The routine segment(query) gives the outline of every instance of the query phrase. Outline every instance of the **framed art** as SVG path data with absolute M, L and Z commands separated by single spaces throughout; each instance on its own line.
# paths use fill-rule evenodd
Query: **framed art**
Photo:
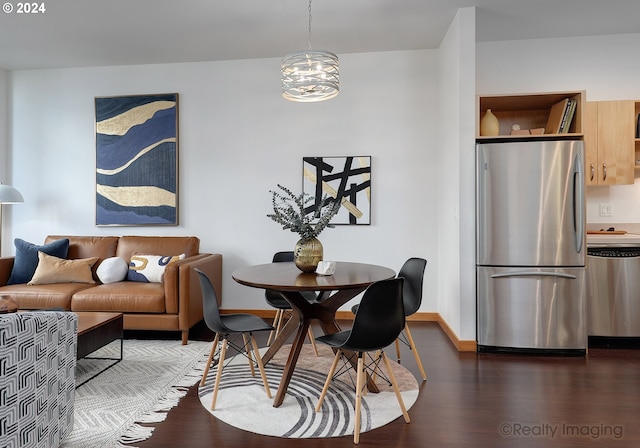
M 335 198 L 341 202 L 341 208 L 337 215 L 332 219 L 331 224 L 341 225 L 369 225 L 371 221 L 371 156 L 346 156 L 344 157 L 303 157 L 303 192 L 315 198 L 314 204 L 318 203 L 324 195 Z
M 178 93 L 166 94 L 140 95 L 95 98 L 96 172 L 96 226 L 178 225 Z

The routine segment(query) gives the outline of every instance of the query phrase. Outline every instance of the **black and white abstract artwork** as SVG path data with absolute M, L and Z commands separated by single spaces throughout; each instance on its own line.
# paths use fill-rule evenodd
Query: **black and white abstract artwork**
M 342 157 L 303 157 L 303 192 L 314 198 L 314 205 L 318 204 L 325 195 L 341 202 L 341 208 L 338 214 L 332 219 L 331 224 L 340 225 L 369 225 L 371 221 L 371 156 L 346 156 Z

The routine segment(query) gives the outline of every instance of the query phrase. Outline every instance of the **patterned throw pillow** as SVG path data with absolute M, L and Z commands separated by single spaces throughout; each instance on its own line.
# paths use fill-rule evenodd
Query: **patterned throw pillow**
M 185 258 L 185 254 L 174 256 L 148 255 L 133 254 L 131 258 L 127 275 L 127 280 L 138 282 L 162 283 L 165 267 L 169 264 Z
M 97 257 L 82 259 L 67 260 L 52 256 L 40 251 L 38 254 L 39 260 L 38 265 L 32 278 L 27 285 L 36 285 L 62 283 L 95 283 L 93 278 L 91 269 L 98 259 Z

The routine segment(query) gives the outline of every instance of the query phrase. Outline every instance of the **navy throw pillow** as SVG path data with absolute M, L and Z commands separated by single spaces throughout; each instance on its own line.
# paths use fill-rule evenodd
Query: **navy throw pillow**
M 39 259 L 38 256 L 38 251 L 41 251 L 48 255 L 54 256 L 59 258 L 66 259 L 69 246 L 69 239 L 60 239 L 44 245 L 39 246 L 25 241 L 17 237 L 14 241 L 16 249 L 16 253 L 11 274 L 7 284 L 19 284 L 28 283 L 31 279 L 37 267 Z

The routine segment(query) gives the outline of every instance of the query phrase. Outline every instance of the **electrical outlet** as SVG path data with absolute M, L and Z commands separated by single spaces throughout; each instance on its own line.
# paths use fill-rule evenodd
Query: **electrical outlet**
M 600 216 L 605 217 L 612 217 L 613 215 L 613 209 L 611 204 L 600 204 Z

